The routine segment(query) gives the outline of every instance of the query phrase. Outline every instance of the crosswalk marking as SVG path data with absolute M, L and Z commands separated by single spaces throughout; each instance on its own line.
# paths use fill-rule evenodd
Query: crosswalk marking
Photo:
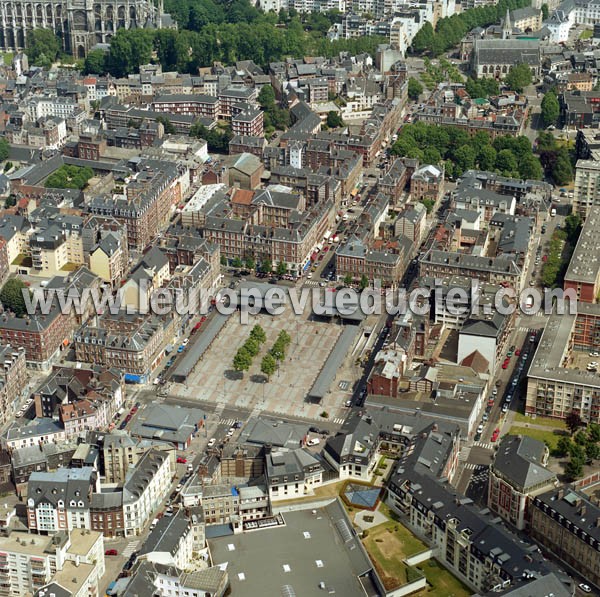
M 483 449 L 492 450 L 495 444 L 483 442 L 478 441 L 473 444 L 475 446 L 477 446 L 483 448 Z
M 483 464 L 479 464 L 467 462 L 464 464 L 464 468 L 468 470 L 474 470 L 472 471 L 478 470 L 482 472 L 488 468 L 488 465 Z
M 127 547 L 123 550 L 122 555 L 127 558 L 129 558 L 136 549 L 139 543 L 139 541 L 132 541 L 127 544 Z
M 319 286 L 319 282 L 315 280 L 309 280 L 304 283 L 304 286 L 309 287 L 317 287 Z
M 219 424 L 229 426 L 233 426 L 237 421 L 238 420 L 234 418 L 230 418 L 224 419 L 226 418 L 222 418 L 219 420 Z
M 333 423 L 338 424 L 343 424 L 345 420 L 344 418 L 340 417 L 333 419 Z

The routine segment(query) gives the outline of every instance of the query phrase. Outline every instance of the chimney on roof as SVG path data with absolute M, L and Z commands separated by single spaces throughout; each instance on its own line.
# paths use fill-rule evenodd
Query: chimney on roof
M 558 492 L 557 497 L 559 500 L 563 499 L 564 495 L 564 489 L 560 488 Z

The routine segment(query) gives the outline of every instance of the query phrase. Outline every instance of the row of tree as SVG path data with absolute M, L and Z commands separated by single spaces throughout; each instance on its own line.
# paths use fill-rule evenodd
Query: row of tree
M 437 57 L 450 49 L 456 47 L 467 33 L 477 27 L 485 27 L 498 22 L 505 16 L 507 9 L 512 10 L 525 7 L 530 5 L 530 0 L 500 0 L 495 4 L 471 9 L 439 20 L 435 31 L 428 21 L 415 36 L 412 43 L 411 51 L 416 54 L 430 54 Z
M 120 30 L 111 38 L 110 49 L 107 54 L 98 49 L 89 53 L 84 64 L 84 72 L 88 74 L 102 74 L 107 72 L 118 78 L 138 71 L 140 66 L 154 61 L 160 63 L 164 70 L 196 74 L 200 67 L 212 66 L 217 61 L 227 65 L 232 65 L 241 60 L 252 60 L 257 64 L 264 67 L 287 56 L 320 55 L 331 57 L 344 50 L 353 54 L 366 53 L 373 54 L 379 44 L 385 42 L 384 38 L 367 36 L 358 38 L 332 41 L 322 35 L 316 38 L 305 31 L 300 19 L 292 19 L 286 28 L 282 28 L 271 22 L 269 15 L 263 15 L 253 22 L 211 23 L 197 31 L 165 29 L 157 30 L 138 29 Z
M 291 342 L 291 337 L 285 330 L 281 330 L 275 342 L 270 350 L 263 358 L 261 362 L 261 372 L 269 378 L 277 370 L 278 364 L 284 360 L 286 351 Z
M 233 361 L 233 367 L 235 371 L 242 372 L 247 371 L 251 366 L 253 358 L 257 356 L 260 351 L 260 347 L 266 340 L 266 335 L 263 329 L 260 325 L 255 325 L 251 331 L 249 336 L 245 343 L 240 347 L 234 356 Z
M 577 214 L 571 214 L 565 218 L 564 230 L 555 230 L 552 236 L 550 243 L 546 261 L 542 268 L 542 283 L 547 287 L 553 287 L 562 284 L 562 279 L 570 258 L 563 259 L 563 250 L 566 241 L 572 249 L 577 244 L 582 226 L 582 222 L 581 217 Z M 571 252 L 566 253 L 566 257 L 570 257 Z
M 527 137 L 522 136 L 518 137 L 502 136 L 492 140 L 486 132 L 479 132 L 472 137 L 465 131 L 457 127 L 432 125 L 420 122 L 403 127 L 396 142 L 392 148 L 392 153 L 402 157 L 417 158 L 422 163 L 437 165 L 444 163 L 447 177 L 452 178 L 459 177 L 464 171 L 475 168 L 488 171 L 497 171 L 504 175 L 528 179 L 542 179 L 542 171 L 540 162 L 533 153 L 531 144 Z
M 94 175 L 94 171 L 89 167 L 81 167 L 73 165 L 62 165 L 46 179 L 45 188 L 72 189 L 83 189 Z

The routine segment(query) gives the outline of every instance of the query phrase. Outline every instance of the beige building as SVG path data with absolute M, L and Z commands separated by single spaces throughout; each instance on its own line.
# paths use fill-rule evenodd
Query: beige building
M 578 160 L 576 166 L 573 203 L 573 211 L 579 214 L 583 219 L 587 218 L 591 207 L 600 205 L 600 162 L 593 160 Z
M 114 288 L 118 286 L 120 282 L 126 275 L 127 261 L 127 248 L 125 244 L 125 240 L 117 233 L 110 233 L 104 237 L 90 254 L 89 258 L 90 270 Z
M 108 484 L 125 482 L 126 477 L 129 467 L 136 465 L 139 459 L 144 453 L 144 449 L 139 448 L 137 443 L 126 431 L 115 431 L 105 435 L 102 449 L 104 462 L 104 482 Z

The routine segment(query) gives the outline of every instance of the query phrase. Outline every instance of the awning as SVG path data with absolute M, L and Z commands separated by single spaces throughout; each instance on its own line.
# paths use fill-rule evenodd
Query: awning
M 69 345 L 69 339 L 67 338 L 65 339 L 64 339 L 62 344 L 63 344 L 64 348 L 65 347 Z
M 142 376 L 138 375 L 130 374 L 125 374 L 124 379 L 126 383 L 135 383 L 139 384 L 142 383 Z
M 350 194 L 353 198 L 354 197 L 358 194 L 359 190 L 358 188 L 354 188 L 351 192 Z

